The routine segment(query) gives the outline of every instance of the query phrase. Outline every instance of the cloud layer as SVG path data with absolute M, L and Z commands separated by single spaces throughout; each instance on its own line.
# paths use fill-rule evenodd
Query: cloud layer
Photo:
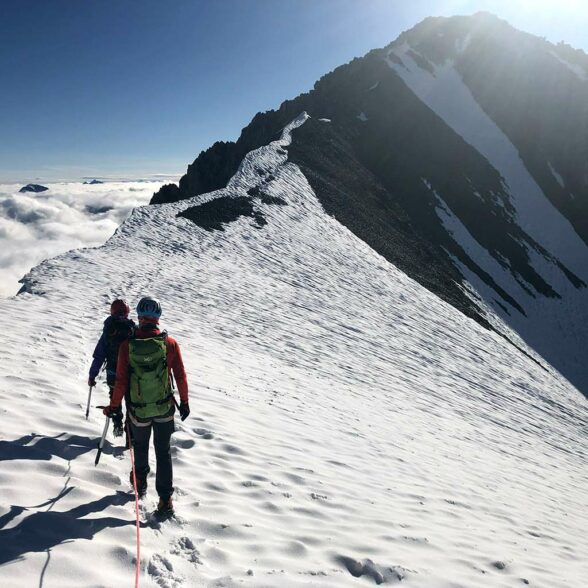
M 94 185 L 85 185 L 81 183 L 65 183 L 45 184 L 51 189 L 42 193 L 19 193 L 22 184 L 0 184 L 0 297 L 15 295 L 21 286 L 17 282 L 33 266 L 45 259 L 75 248 L 102 245 L 136 206 L 146 204 L 157 189 L 161 186 L 161 182 L 146 181 L 142 182 L 111 182 Z

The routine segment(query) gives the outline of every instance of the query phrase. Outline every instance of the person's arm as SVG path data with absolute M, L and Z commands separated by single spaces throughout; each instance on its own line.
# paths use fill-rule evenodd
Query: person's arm
M 189 398 L 187 379 L 185 370 L 179 345 L 174 339 L 170 343 L 170 365 L 178 390 L 180 398 L 180 402 L 184 404 L 188 404 Z
M 102 333 L 98 341 L 93 354 L 93 360 L 90 368 L 89 375 L 89 381 L 94 381 L 98 375 L 101 368 L 106 360 L 106 345 L 104 333 Z
M 110 406 L 115 408 L 120 406 L 124 397 L 128 390 L 129 382 L 129 345 L 128 341 L 123 341 L 120 346 L 117 362 L 117 368 L 114 392 L 111 401 Z

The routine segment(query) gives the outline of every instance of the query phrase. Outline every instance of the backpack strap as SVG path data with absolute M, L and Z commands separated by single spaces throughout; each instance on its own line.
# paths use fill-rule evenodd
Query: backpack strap
M 151 404 L 161 405 L 166 403 L 170 401 L 169 400 L 173 398 L 173 393 L 169 392 L 171 393 L 163 399 L 160 400 L 153 403 L 140 403 L 132 402 L 129 398 L 128 402 L 131 406 L 139 408 L 143 408 Z

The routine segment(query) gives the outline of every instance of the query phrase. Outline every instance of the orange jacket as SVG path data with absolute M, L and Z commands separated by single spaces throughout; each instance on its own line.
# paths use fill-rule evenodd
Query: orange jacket
M 188 403 L 188 390 L 187 379 L 183 363 L 179 345 L 173 338 L 168 336 L 166 340 L 167 346 L 167 360 L 168 374 L 173 373 L 180 397 L 181 403 Z M 110 406 L 114 408 L 120 406 L 123 399 L 129 388 L 129 345 L 128 341 L 123 341 L 119 348 L 115 386 Z M 157 325 L 148 325 L 141 325 L 135 332 L 135 338 L 148 338 L 156 336 L 161 333 Z

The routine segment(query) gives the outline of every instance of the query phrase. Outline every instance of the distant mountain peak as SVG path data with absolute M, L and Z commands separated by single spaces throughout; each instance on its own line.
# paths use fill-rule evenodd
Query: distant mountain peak
M 43 192 L 49 190 L 49 188 L 45 186 L 39 184 L 35 184 L 31 183 L 24 186 L 19 190 L 19 192 L 24 193 L 29 192 L 34 193 L 38 193 Z

